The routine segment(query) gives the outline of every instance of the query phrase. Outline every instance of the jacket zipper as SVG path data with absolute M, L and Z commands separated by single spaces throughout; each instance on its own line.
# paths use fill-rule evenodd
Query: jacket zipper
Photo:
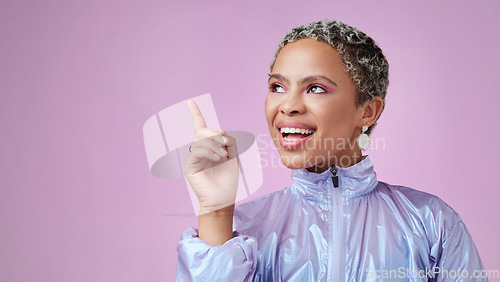
M 342 276 L 342 243 L 343 215 L 342 217 L 343 210 L 341 189 L 339 183 L 339 177 L 337 174 L 338 171 L 336 166 L 332 166 L 330 170 L 332 174 L 332 181 L 333 185 L 332 196 L 332 220 L 333 218 L 332 226 L 333 230 L 332 235 L 332 276 L 331 274 L 332 281 L 337 282 L 343 281 Z

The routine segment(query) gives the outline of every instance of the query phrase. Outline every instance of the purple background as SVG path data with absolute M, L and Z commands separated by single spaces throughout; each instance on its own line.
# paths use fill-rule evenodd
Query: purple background
M 323 18 L 338 19 L 359 28 L 374 38 L 385 52 L 390 64 L 390 83 L 386 108 L 372 137 L 386 139 L 385 149 L 367 151 L 372 157 L 379 180 L 411 187 L 438 195 L 460 213 L 472 236 L 487 269 L 500 269 L 499 191 L 496 170 L 499 166 L 498 81 L 500 26 L 498 19 L 499 1 L 331 1 L 253 1 L 241 2 L 185 1 L 184 5 L 159 1 L 1 1 L 0 6 L 0 161 L 0 281 L 172 281 L 176 265 L 176 244 L 183 230 L 196 224 L 189 198 L 183 179 L 163 179 L 152 176 L 148 169 L 142 136 L 142 125 L 153 114 L 181 100 L 211 92 L 222 129 L 249 131 L 265 140 L 269 135 L 264 113 L 268 66 L 282 36 L 293 27 Z M 253 197 L 281 189 L 290 184 L 290 170 L 279 166 L 276 148 L 266 148 L 260 143 L 263 160 L 276 162 L 264 168 L 264 185 Z

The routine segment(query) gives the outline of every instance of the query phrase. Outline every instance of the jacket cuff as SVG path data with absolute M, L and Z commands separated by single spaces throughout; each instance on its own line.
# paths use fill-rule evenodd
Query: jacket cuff
M 177 247 L 178 255 L 178 262 L 176 276 L 176 281 L 195 281 L 199 278 L 207 279 L 212 278 L 216 280 L 233 281 L 247 281 L 254 273 L 257 261 L 257 243 L 255 238 L 239 234 L 236 230 L 233 233 L 233 238 L 229 240 L 222 245 L 217 246 L 213 246 L 202 240 L 198 236 L 198 230 L 194 228 L 188 228 L 182 235 Z

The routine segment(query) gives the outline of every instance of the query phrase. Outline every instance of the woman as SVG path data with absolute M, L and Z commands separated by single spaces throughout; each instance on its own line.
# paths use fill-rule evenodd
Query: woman
M 205 280 L 226 281 L 370 281 L 391 278 L 407 281 L 463 279 L 477 275 L 483 266 L 471 237 L 458 214 L 438 197 L 406 187 L 391 185 L 377 180 L 370 157 L 362 155 L 361 150 L 369 147 L 369 136 L 384 108 L 388 79 L 388 64 L 382 52 L 370 37 L 356 29 L 339 22 L 319 21 L 293 29 L 282 41 L 270 68 L 269 79 L 269 92 L 264 107 L 271 136 L 277 147 L 284 165 L 292 170 L 293 185 L 281 191 L 275 192 L 234 208 L 238 177 L 238 161 L 235 140 L 224 132 L 206 128 L 202 115 L 194 102 L 189 102 L 197 135 L 184 171 L 200 202 L 199 229 L 191 228 L 185 231 L 178 246 L 179 258 L 176 276 L 177 281 Z

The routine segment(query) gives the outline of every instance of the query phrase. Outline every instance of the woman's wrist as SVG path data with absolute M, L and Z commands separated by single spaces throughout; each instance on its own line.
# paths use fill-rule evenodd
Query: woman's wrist
M 198 215 L 199 223 L 198 237 L 213 246 L 222 245 L 233 237 L 233 226 L 234 204 L 227 207 L 218 210 L 205 213 L 200 212 L 199 217 Z
M 215 209 L 214 211 L 214 208 L 208 208 L 200 207 L 199 214 L 199 216 L 205 215 L 209 215 L 211 217 L 219 217 L 230 216 L 232 217 L 234 213 L 234 207 L 235 207 L 234 203 L 232 204 L 227 206 L 223 208 Z

